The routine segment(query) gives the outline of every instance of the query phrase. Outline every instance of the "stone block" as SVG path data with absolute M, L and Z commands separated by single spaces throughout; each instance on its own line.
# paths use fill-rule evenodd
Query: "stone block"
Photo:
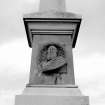
M 17 95 L 15 99 L 15 105 L 89 105 L 89 100 L 88 96 L 83 96 L 78 88 L 26 88 L 23 92 L 23 94 L 21 95 Z

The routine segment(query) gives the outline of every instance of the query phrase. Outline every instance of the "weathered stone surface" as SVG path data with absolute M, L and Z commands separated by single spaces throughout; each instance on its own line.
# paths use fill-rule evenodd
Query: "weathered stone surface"
M 41 11 L 33 13 L 27 14 L 24 15 L 24 18 L 50 18 L 48 19 L 52 18 L 56 18 L 65 19 L 65 18 L 70 19 L 80 19 L 83 17 L 81 15 L 69 12 L 65 12 L 59 11 L 61 12 L 53 10 L 52 10 L 49 10 L 45 11 Z
M 70 40 L 72 39 L 68 36 L 61 36 L 51 35 L 53 36 L 49 35 L 41 35 L 37 36 L 34 36 L 32 52 L 31 70 L 30 75 L 30 79 L 28 87 L 30 84 L 31 86 L 34 85 L 62 85 L 75 84 L 74 73 L 73 65 L 72 50 L 72 42 Z M 62 57 L 62 60 L 56 60 L 55 62 L 51 61 L 52 60 L 48 61 L 45 60 L 47 60 L 46 56 L 48 56 L 45 54 L 47 50 L 45 49 L 46 48 L 47 48 L 46 46 L 50 46 L 48 48 L 55 45 L 58 46 L 60 46 L 64 51 L 63 53 L 62 50 L 58 53 L 61 55 L 56 56 L 55 59 L 61 59 Z M 46 67 L 46 69 L 47 70 L 43 70 L 40 64 L 43 64 L 44 62 L 44 65 L 47 64 L 47 66 L 43 66 Z M 50 69 L 48 70 L 50 71 L 45 73 L 40 71 L 48 71 L 47 69 Z M 45 56 L 45 58 L 44 59 L 39 56 Z M 50 63 L 53 62 L 53 63 L 48 65 L 48 64 L 46 63 Z M 40 55 L 40 54 L 44 54 L 45 55 Z M 43 50 L 44 45 L 45 47 L 44 49 Z M 51 58 L 54 59 L 54 58 L 55 57 Z M 39 62 L 38 60 L 39 58 Z M 45 52 L 42 52 L 43 51 Z
M 74 48 L 76 43 L 78 33 L 81 21 L 81 16 L 71 13 L 65 12 L 65 0 L 41 0 L 39 10 L 39 12 L 26 15 L 24 15 L 24 21 L 28 42 L 30 47 L 32 47 L 32 55 L 31 62 L 30 75 L 29 82 L 21 95 L 17 95 L 15 99 L 15 105 L 88 105 L 89 103 L 89 99 L 87 96 L 83 96 L 80 91 L 78 87 L 78 86 L 75 85 L 74 70 L 73 63 L 73 59 L 72 48 Z
M 44 105 L 42 104 L 47 105 L 89 105 L 89 97 L 87 96 L 82 96 L 82 95 L 79 89 L 77 88 L 26 88 L 23 93 L 22 95 L 17 95 L 15 101 L 15 105 Z
M 60 97 L 56 96 L 38 96 L 30 95 L 32 96 L 28 95 L 25 95 L 21 96 L 16 96 L 16 100 L 17 98 L 16 103 L 15 105 L 89 105 L 89 102 L 88 97 L 84 96 L 74 96 L 76 97 L 72 96 L 58 96 Z
M 42 104 L 49 105 L 89 105 L 89 97 L 87 96 L 83 96 L 78 87 L 74 85 L 68 86 L 68 89 L 66 86 L 66 89 L 64 84 L 64 87 L 61 88 L 61 86 L 57 87 L 58 86 L 54 87 L 56 86 L 52 87 L 51 85 L 51 87 L 47 87 L 39 86 L 39 88 L 36 84 L 36 87 L 25 88 L 22 94 L 21 95 L 17 95 L 15 99 L 15 105 L 44 105 Z
M 40 1 L 40 5 L 39 8 L 40 6 L 39 11 L 53 10 L 58 11 L 65 11 L 65 0 L 42 0 Z
M 65 84 L 61 89 L 60 85 L 59 87 L 55 86 L 57 87 L 53 86 L 55 87 L 49 86 L 50 87 L 44 86 L 46 87 L 41 86 L 43 87 L 39 86 L 36 85 L 36 87 L 31 87 L 25 88 L 22 94 L 23 95 L 38 95 L 42 96 L 40 95 L 44 96 L 42 95 L 56 96 L 82 96 L 82 94 L 79 88 L 77 87 L 79 86 L 73 85 L 68 85 L 68 88 Z

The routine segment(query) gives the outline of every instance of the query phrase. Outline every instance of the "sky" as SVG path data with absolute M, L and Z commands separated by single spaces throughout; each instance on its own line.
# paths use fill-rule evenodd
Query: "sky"
M 69 12 L 78 13 L 76 14 L 81 14 L 83 18 L 82 21 L 75 49 L 73 49 L 74 61 L 74 68 L 76 83 L 79 87 L 81 91 L 84 95 L 89 96 L 90 101 L 90 105 L 105 105 L 105 30 L 105 0 L 66 0 L 66 10 Z M 39 0 L 0 0 L 0 101 L 1 105 L 13 105 L 14 103 L 16 93 L 17 94 L 21 94 L 23 90 L 28 82 L 30 69 L 31 57 L 31 48 L 29 48 L 27 40 L 24 26 L 23 21 L 23 15 L 27 13 L 36 12 L 38 11 L 38 8 Z

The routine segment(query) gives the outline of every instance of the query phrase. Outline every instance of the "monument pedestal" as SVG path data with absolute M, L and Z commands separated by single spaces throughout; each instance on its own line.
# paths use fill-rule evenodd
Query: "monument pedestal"
M 89 97 L 87 96 L 83 96 L 80 91 L 78 87 L 79 86 L 75 86 L 74 70 L 73 61 L 72 48 L 75 48 L 75 46 L 80 26 L 82 18 L 82 17 L 76 14 L 70 13 L 65 11 L 65 0 L 40 0 L 40 11 L 36 13 L 33 13 L 24 15 L 24 18 L 23 18 L 27 36 L 28 42 L 30 47 L 32 47 L 32 55 L 30 73 L 30 77 L 29 82 L 21 95 L 17 95 L 15 98 L 15 105 L 88 105 L 89 103 Z
M 63 88 L 55 87 L 52 88 L 48 87 L 26 87 L 28 88 L 24 88 L 26 89 L 24 90 L 22 95 L 17 95 L 15 99 L 15 105 L 87 105 L 89 104 L 89 100 L 88 96 L 83 96 L 80 91 L 78 87 L 73 87 L 65 88 L 61 87 Z

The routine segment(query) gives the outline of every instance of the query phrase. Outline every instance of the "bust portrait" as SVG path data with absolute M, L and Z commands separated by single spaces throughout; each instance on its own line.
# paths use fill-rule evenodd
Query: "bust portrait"
M 49 77 L 50 78 L 52 78 L 53 82 L 51 83 L 56 84 L 58 84 L 58 79 L 62 79 L 62 74 L 66 74 L 67 72 L 67 67 L 66 69 L 67 63 L 65 56 L 65 52 L 64 50 L 60 45 L 56 44 L 49 44 L 45 46 L 43 46 L 43 47 L 39 53 L 41 54 L 39 54 L 38 65 L 37 63 L 38 67 L 38 74 L 39 72 L 40 76 L 44 76 L 47 77 L 48 80 L 49 80 L 49 81 L 48 84 L 50 81 Z

